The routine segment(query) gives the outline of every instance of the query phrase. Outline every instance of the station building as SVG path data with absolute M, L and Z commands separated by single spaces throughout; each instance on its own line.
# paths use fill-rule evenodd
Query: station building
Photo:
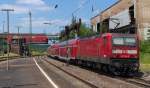
M 146 39 L 150 38 L 150 0 L 120 0 L 108 8 L 101 12 L 97 15 L 96 16 L 91 18 L 91 22 L 93 31 L 103 33 L 108 32 L 117 33 L 115 32 L 124 33 L 138 34 L 140 39 L 143 40 L 148 40 Z

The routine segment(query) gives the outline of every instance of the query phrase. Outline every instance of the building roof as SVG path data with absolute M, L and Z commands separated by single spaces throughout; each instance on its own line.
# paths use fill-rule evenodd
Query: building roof
M 91 20 L 98 16 L 104 12 L 111 8 L 120 2 L 122 1 L 120 0 L 119 0 L 113 4 L 101 12 L 95 16 L 91 18 Z

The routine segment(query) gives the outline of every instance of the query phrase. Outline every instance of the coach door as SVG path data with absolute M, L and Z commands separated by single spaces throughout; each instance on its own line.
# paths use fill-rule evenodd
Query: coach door
M 108 49 L 107 42 L 107 38 L 105 37 L 103 37 L 103 50 L 102 48 L 103 53 L 103 57 L 106 58 L 107 57 Z

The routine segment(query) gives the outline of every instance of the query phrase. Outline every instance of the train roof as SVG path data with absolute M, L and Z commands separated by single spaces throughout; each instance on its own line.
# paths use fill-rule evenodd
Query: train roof
M 64 46 L 68 44 L 75 44 L 76 43 L 78 39 L 72 39 L 70 40 L 69 40 L 57 43 L 59 46 Z
M 112 36 L 116 37 L 114 36 L 118 37 L 122 36 L 135 37 L 138 35 L 134 34 L 130 34 L 116 33 L 105 33 L 101 35 L 96 35 L 88 37 L 81 38 L 73 39 L 61 42 L 57 43 L 51 46 L 64 46 L 68 44 L 72 45 L 70 44 L 76 44 L 77 42 L 77 40 L 81 40 L 94 38 L 102 36 Z

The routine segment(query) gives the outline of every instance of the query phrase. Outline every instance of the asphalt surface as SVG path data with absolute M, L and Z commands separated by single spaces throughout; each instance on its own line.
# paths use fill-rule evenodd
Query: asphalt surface
M 6 63 L 4 63 L 4 62 L 0 64 L 0 88 L 53 88 L 53 87 L 44 77 L 39 70 L 35 64 L 33 60 L 34 59 L 21 59 L 17 60 L 13 60 L 9 62 L 11 63 L 8 64 L 10 64 L 8 72 L 6 69 Z
M 8 72 L 6 69 L 6 62 L 0 62 L 0 88 L 89 88 L 89 87 L 85 85 L 85 84 L 70 76 L 64 73 L 57 69 L 40 59 L 27 58 L 25 59 L 18 59 L 9 61 L 10 66 Z M 42 73 L 41 69 L 44 71 L 44 73 Z M 39 68 L 40 66 L 42 68 L 40 69 Z M 44 75 L 47 74 L 47 77 Z M 37 66 L 38 63 L 39 67 Z

